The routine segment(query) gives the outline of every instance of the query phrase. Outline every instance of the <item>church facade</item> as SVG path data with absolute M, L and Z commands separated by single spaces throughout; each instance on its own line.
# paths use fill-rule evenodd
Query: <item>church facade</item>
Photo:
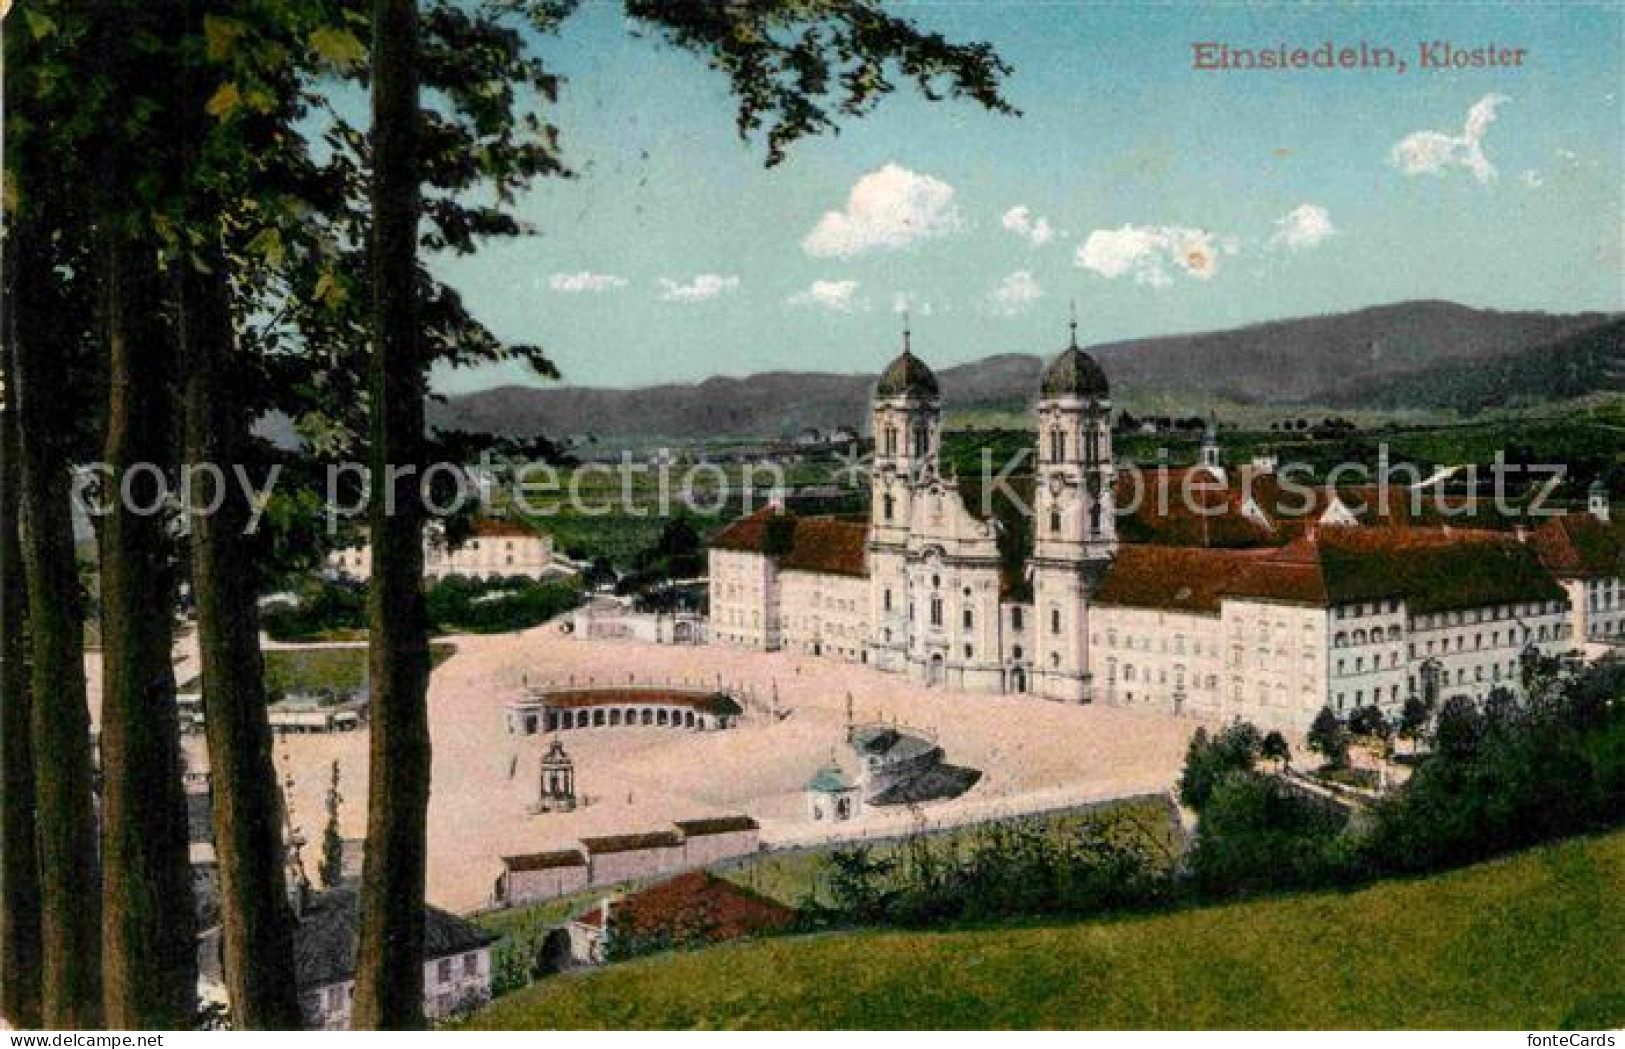
M 1303 730 L 1324 705 L 1344 713 L 1375 703 L 1394 715 L 1410 695 L 1485 697 L 1494 688 L 1517 689 L 1530 656 L 1563 654 L 1589 643 L 1625 644 L 1625 592 L 1625 532 L 1607 520 L 1607 502 L 1532 528 L 1465 528 L 1368 508 L 1355 491 L 1326 488 L 1292 506 L 1270 467 L 1228 471 L 1211 428 L 1195 468 L 1121 477 L 1112 449 L 1112 407 L 1105 373 L 1073 340 L 1044 372 L 1036 400 L 1037 448 L 1019 523 L 996 512 L 980 480 L 960 480 L 941 463 L 942 399 L 936 376 L 912 350 L 906 332 L 903 352 L 881 374 L 872 403 L 873 460 L 868 518 L 799 517 L 772 506 L 723 528 L 710 542 L 710 643 L 842 659 L 901 674 L 927 686 L 982 693 L 1025 693 L 1066 702 L 1095 702 Z

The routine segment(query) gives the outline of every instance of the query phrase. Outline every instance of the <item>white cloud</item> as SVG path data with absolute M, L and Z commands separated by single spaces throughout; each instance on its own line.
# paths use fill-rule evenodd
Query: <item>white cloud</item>
M 1034 247 L 1042 247 L 1054 238 L 1055 232 L 1046 217 L 1033 215 L 1030 209 L 1025 205 L 1018 205 L 1008 210 L 1001 218 L 1003 228 L 1025 239 Z
M 990 293 L 995 312 L 1008 316 L 1027 311 L 1044 293 L 1042 287 L 1028 270 L 1018 270 L 1003 278 Z
M 625 287 L 628 283 L 626 279 L 616 275 L 595 273 L 588 271 L 581 271 L 576 273 L 554 273 L 549 280 L 549 287 L 553 292 L 563 294 L 600 293 Z
M 1305 203 L 1294 209 L 1276 221 L 1276 231 L 1269 240 L 1270 246 L 1280 246 L 1293 250 L 1301 250 L 1313 248 L 1337 233 L 1327 210 L 1321 206 Z
M 907 312 L 924 316 L 932 316 L 935 311 L 935 305 L 930 301 L 922 298 L 912 291 L 897 291 L 892 295 L 891 312 L 899 314 Z
M 1075 264 L 1109 279 L 1131 276 L 1136 282 L 1162 288 L 1172 283 L 1170 267 L 1196 279 L 1208 280 L 1216 273 L 1220 254 L 1233 255 L 1240 249 L 1236 238 L 1188 227 L 1124 225 L 1115 230 L 1093 230 L 1076 252 Z
M 658 282 L 662 290 L 658 296 L 662 301 L 688 303 L 707 300 L 737 289 L 741 280 L 736 276 L 706 273 L 695 276 L 687 285 L 667 278 L 660 278 Z
M 956 204 L 954 188 L 937 179 L 890 163 L 861 177 L 851 189 L 844 210 L 826 212 L 802 242 L 803 251 L 814 257 L 848 257 L 876 250 L 896 250 L 920 240 L 944 236 L 960 229 L 963 223 Z
M 1430 130 L 1417 131 L 1403 138 L 1391 149 L 1390 162 L 1406 175 L 1412 176 L 1424 174 L 1442 176 L 1452 167 L 1467 169 L 1480 183 L 1488 183 L 1496 177 L 1496 169 L 1483 151 L 1483 140 L 1490 124 L 1496 120 L 1498 106 L 1510 100 L 1506 96 L 1492 93 L 1484 96 L 1469 109 L 1461 133 L 1456 135 Z
M 792 305 L 817 307 L 834 312 L 847 313 L 868 308 L 868 303 L 855 297 L 860 282 L 853 280 L 816 280 L 808 287 L 789 296 L 786 301 Z

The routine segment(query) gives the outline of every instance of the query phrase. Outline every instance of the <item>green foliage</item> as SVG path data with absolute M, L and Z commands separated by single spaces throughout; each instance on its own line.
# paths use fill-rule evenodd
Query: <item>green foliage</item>
M 987 43 L 953 44 L 940 35 L 923 31 L 874 0 L 777 0 L 747 4 L 668 3 L 661 0 L 625 0 L 628 17 L 680 49 L 690 51 L 727 76 L 738 103 L 737 128 L 744 139 L 766 128 L 767 161 L 770 166 L 783 160 L 789 145 L 805 137 L 835 130 L 837 116 L 863 116 L 895 89 L 893 73 L 915 81 L 923 96 L 934 100 L 945 94 L 968 98 L 995 112 L 1014 113 L 998 89 L 1010 70 Z
M 502 633 L 528 629 L 552 619 L 580 604 L 582 593 L 580 582 L 573 579 L 538 581 L 523 577 L 481 579 L 452 575 L 427 586 L 426 607 L 435 633 Z M 276 641 L 291 642 L 319 640 L 356 633 L 366 629 L 366 584 L 342 579 L 311 579 L 299 589 L 297 606 L 271 609 L 262 616 L 266 633 Z
M 1400 738 L 1415 741 L 1424 737 L 1433 716 L 1435 702 L 1431 697 L 1425 698 L 1419 695 L 1412 694 L 1407 696 L 1402 709 L 1396 733 Z
M 435 631 L 443 633 L 502 633 L 528 629 L 550 620 L 578 605 L 581 599 L 580 583 L 575 580 L 537 581 L 522 577 L 488 580 L 452 575 L 434 584 L 427 590 L 427 610 Z
M 1545 695 L 1526 705 L 1504 699 L 1482 714 L 1467 700 L 1450 699 L 1440 712 L 1437 745 L 1403 788 L 1379 804 L 1366 850 L 1367 862 L 1375 870 L 1402 872 L 1424 871 L 1465 863 L 1560 836 L 1604 829 L 1625 822 L 1625 663 L 1611 659 L 1556 685 Z
M 1349 734 L 1356 738 L 1385 741 L 1392 735 L 1393 730 L 1387 718 L 1379 706 L 1373 704 L 1357 708 L 1350 715 L 1347 726 Z
M 793 547 L 796 520 L 793 516 L 786 514 L 777 514 L 768 518 L 764 525 L 762 544 L 762 553 L 771 556 L 781 556 L 789 553 Z
M 1034 818 L 986 823 L 958 836 L 916 835 L 883 857 L 866 846 L 834 851 L 823 860 L 829 906 L 808 901 L 813 924 L 891 924 L 927 926 L 946 921 L 985 920 L 1041 915 L 1084 914 L 1146 906 L 1169 898 L 1172 860 L 1155 831 L 1130 809 L 1085 814 L 1063 824 Z
M 1260 754 L 1263 758 L 1275 762 L 1284 767 L 1290 763 L 1291 753 L 1289 745 L 1285 737 L 1278 731 L 1272 730 L 1265 736 L 1261 745 Z
M 1347 731 L 1330 707 L 1323 707 L 1312 723 L 1307 736 L 1307 743 L 1311 751 L 1319 754 L 1334 768 L 1347 765 L 1349 740 Z
M 1452 762 L 1469 761 L 1477 752 L 1485 734 L 1485 721 L 1471 696 L 1456 694 L 1446 699 L 1437 716 L 1434 741 L 1435 747 L 1441 757 Z
M 1205 808 L 1217 783 L 1230 773 L 1250 770 L 1262 753 L 1263 741 L 1256 727 L 1246 722 L 1238 722 L 1224 728 L 1211 739 L 1205 729 L 1198 727 L 1188 746 L 1184 769 L 1179 782 L 1179 797 L 1184 805 L 1199 812 Z
M 340 810 L 344 799 L 340 793 L 340 763 L 335 759 L 331 766 L 330 782 L 325 801 L 327 820 L 323 831 L 322 848 L 318 874 L 323 888 L 335 888 L 343 882 L 343 840 L 339 825 Z
M 1322 885 L 1339 880 L 1343 867 L 1338 838 L 1344 822 L 1325 808 L 1296 794 L 1279 779 L 1246 772 L 1231 772 L 1218 782 L 1202 815 L 1197 836 L 1187 862 L 1190 885 L 1200 894 L 1211 896 L 1238 895 Z

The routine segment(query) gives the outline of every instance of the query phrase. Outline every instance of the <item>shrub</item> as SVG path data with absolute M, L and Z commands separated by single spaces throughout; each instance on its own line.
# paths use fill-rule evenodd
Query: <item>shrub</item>
M 1323 707 L 1314 720 L 1307 735 L 1307 743 L 1311 751 L 1320 754 L 1332 767 L 1341 767 L 1347 764 L 1349 740 L 1347 731 L 1330 707 Z
M 1231 772 L 1250 770 L 1262 753 L 1263 741 L 1256 727 L 1247 722 L 1237 722 L 1223 729 L 1211 739 L 1200 726 L 1193 735 L 1187 750 L 1185 767 L 1178 785 L 1181 803 L 1199 812 L 1205 807 L 1215 785 L 1223 776 Z

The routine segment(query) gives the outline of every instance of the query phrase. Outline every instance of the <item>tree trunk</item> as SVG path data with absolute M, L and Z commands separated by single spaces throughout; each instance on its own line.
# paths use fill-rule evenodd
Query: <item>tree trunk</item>
M 65 365 L 72 349 L 63 343 L 36 281 L 18 280 L 10 304 L 15 320 L 14 366 L 26 575 L 32 661 L 32 733 L 34 742 L 42 912 L 42 1020 L 45 1027 L 63 1029 L 98 1027 L 102 1017 L 99 882 L 92 754 L 84 672 L 82 595 L 77 571 L 70 499 L 72 480 L 64 421 L 54 416 L 52 398 L 70 382 Z M 14 211 L 7 250 L 16 254 L 19 275 L 46 273 L 28 209 L 30 172 L 14 159 L 10 171 L 22 206 Z
M 218 511 L 191 522 L 193 580 L 212 791 L 213 822 L 219 873 L 224 971 L 234 1029 L 293 1029 L 302 1026 L 293 965 L 293 928 L 285 878 L 281 807 L 273 760 L 260 646 L 256 580 L 246 534 L 251 509 L 232 482 Z M 185 423 L 187 463 L 216 465 L 228 477 L 240 454 L 249 420 L 233 393 L 231 370 L 234 338 L 222 260 L 215 259 L 209 274 L 188 266 L 181 275 L 180 328 L 186 355 Z
M 373 167 L 373 335 L 376 342 L 371 368 L 371 482 L 370 537 L 373 561 L 369 601 L 371 716 L 367 836 L 361 893 L 361 927 L 354 1018 L 356 1028 L 415 1028 L 423 1025 L 423 961 L 426 825 L 431 757 L 427 718 L 428 649 L 425 606 L 421 587 L 423 510 L 418 494 L 423 452 L 425 374 L 417 327 L 416 251 L 419 219 L 417 29 L 416 0 L 374 0 L 372 53 Z
M 27 654 L 26 591 L 19 517 L 20 479 L 10 349 L 15 340 L 15 313 L 9 309 L 16 271 L 11 250 L 4 257 L 4 294 L 8 304 L 0 360 L 0 1016 L 17 1028 L 39 1028 L 42 1022 L 40 973 L 41 951 L 39 859 L 36 841 L 37 811 Z
M 174 446 L 174 328 L 163 319 L 164 283 L 157 269 L 157 251 L 140 239 L 111 232 L 105 254 L 105 333 L 110 372 L 108 417 L 104 461 L 109 466 L 100 556 L 103 659 L 101 746 L 103 814 L 103 961 L 105 1021 L 117 1029 L 187 1029 L 196 1013 L 195 915 L 190 884 L 187 821 L 172 662 L 175 583 L 167 501 Z

